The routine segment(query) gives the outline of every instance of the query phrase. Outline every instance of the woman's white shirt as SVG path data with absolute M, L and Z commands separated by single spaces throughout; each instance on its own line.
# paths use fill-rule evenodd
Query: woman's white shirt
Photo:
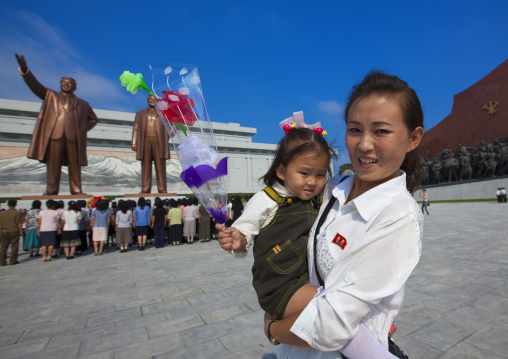
M 361 320 L 386 349 L 388 331 L 393 320 L 400 310 L 404 295 L 404 284 L 419 260 L 421 252 L 421 239 L 423 227 L 423 217 L 415 201 L 406 189 L 406 175 L 402 170 L 399 176 L 374 188 L 345 204 L 354 182 L 354 175 L 337 185 L 341 178 L 334 178 L 328 183 L 325 198 L 329 199 L 332 195 L 337 199 L 321 228 L 317 237 L 317 265 L 325 284 L 324 288 L 308 305 L 291 328 L 292 332 L 307 342 L 313 348 L 302 348 L 280 345 L 279 350 L 279 358 L 342 358 L 338 350 L 354 337 Z M 316 223 L 309 234 L 308 255 L 310 285 L 319 286 L 315 271 L 313 241 Z M 322 213 L 328 201 L 324 202 L 321 208 Z
M 82 218 L 81 210 L 77 212 L 68 210 L 62 213 L 61 217 L 65 222 L 65 224 L 63 228 L 64 231 L 74 231 L 79 230 L 79 225 L 77 221 Z

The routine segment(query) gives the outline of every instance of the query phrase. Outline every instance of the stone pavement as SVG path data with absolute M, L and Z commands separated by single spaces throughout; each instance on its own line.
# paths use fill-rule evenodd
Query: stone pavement
M 133 250 L 127 253 L 110 250 L 102 256 L 93 256 L 90 252 L 71 261 L 62 257 L 44 264 L 40 258 L 30 258 L 23 252 L 20 257 L 20 265 L 0 267 L 0 358 L 248 358 L 275 358 L 275 347 L 270 345 L 263 334 L 262 320 L 263 316 L 250 283 L 252 258 L 235 259 L 219 248 L 216 241 L 158 249 L 151 247 L 144 251 Z M 410 358 L 508 358 L 508 247 L 506 231 L 508 205 L 491 202 L 434 204 L 429 207 L 431 215 L 426 217 L 422 260 L 407 284 L 404 307 L 396 321 L 398 329 L 394 337 L 398 344 L 408 352 Z

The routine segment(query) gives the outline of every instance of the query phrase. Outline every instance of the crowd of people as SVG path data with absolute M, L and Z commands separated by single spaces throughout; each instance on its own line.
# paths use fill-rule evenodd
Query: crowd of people
M 9 208 L 16 212 L 20 228 L 15 223 L 16 245 L 9 242 L 2 246 L 2 258 L 6 259 L 6 255 L 9 245 L 12 252 L 18 252 L 19 239 L 22 240 L 23 251 L 29 253 L 29 257 L 42 257 L 43 262 L 48 262 L 63 255 L 70 260 L 92 249 L 95 256 L 103 255 L 108 248 L 114 248 L 122 253 L 135 249 L 142 251 L 150 244 L 155 248 L 200 242 L 206 242 L 217 238 L 216 222 L 196 198 L 167 199 L 155 198 L 153 203 L 141 196 L 138 201 L 121 199 L 117 202 L 99 198 L 92 209 L 85 200 L 68 201 L 66 206 L 65 201 L 48 199 L 45 203 L 45 210 L 40 200 L 34 200 L 30 210 Z M 243 212 L 242 197 L 236 196 L 230 199 L 228 209 L 228 223 Z M 17 255 L 13 263 L 11 253 L 11 264 L 18 264 Z M 245 196 L 247 202 L 250 196 Z M 16 201 L 11 199 L 12 204 Z

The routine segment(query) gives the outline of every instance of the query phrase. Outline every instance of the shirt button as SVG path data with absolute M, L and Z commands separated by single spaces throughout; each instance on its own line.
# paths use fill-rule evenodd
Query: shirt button
M 354 276 L 352 272 L 348 272 L 350 273 L 347 273 L 344 279 L 344 281 L 348 284 L 352 284 L 354 281 Z

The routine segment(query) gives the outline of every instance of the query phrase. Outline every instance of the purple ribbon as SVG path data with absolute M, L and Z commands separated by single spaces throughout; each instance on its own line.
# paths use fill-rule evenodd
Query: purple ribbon
M 223 157 L 217 165 L 217 168 L 207 165 L 203 164 L 196 167 L 190 167 L 186 170 L 182 172 L 180 176 L 184 183 L 190 188 L 194 187 L 199 188 L 208 181 L 217 178 L 221 176 L 227 175 L 227 157 Z

